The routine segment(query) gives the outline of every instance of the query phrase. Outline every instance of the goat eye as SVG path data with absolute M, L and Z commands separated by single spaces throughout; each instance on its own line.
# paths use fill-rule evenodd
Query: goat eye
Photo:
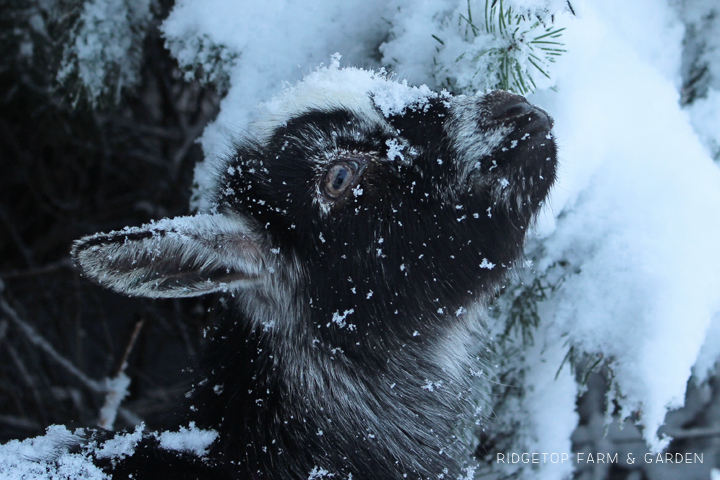
M 333 166 L 328 172 L 326 176 L 324 186 L 326 195 L 334 199 L 339 198 L 350 185 L 355 177 L 356 167 L 349 163 L 340 163 Z

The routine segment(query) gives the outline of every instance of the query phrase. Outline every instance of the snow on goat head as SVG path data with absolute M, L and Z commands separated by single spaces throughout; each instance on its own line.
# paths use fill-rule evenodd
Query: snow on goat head
M 417 108 L 426 105 L 429 99 L 439 96 L 424 85 L 417 87 L 408 86 L 406 82 L 398 82 L 391 80 L 384 70 L 377 72 L 355 68 L 339 68 L 339 55 L 335 54 L 329 68 L 321 68 L 311 73 L 296 85 L 289 86 L 269 101 L 259 106 L 256 120 L 253 126 L 253 134 L 260 140 L 267 140 L 276 130 L 292 119 L 310 111 L 330 111 L 341 109 L 353 112 L 358 118 L 371 119 L 382 123 L 382 115 L 399 114 L 409 107 Z
M 185 421 L 219 432 L 205 462 L 219 478 L 262 474 L 263 478 L 306 478 L 317 469 L 352 478 L 412 478 L 459 474 L 469 457 L 457 419 L 483 422 L 490 382 L 471 374 L 486 354 L 482 307 L 521 252 L 527 227 L 555 179 L 556 156 L 551 117 L 519 96 L 500 91 L 474 97 L 458 97 L 395 81 L 384 74 L 351 68 L 339 69 L 336 59 L 260 107 L 259 120 L 218 169 L 212 189 L 213 213 L 160 221 L 146 226 L 87 237 L 76 242 L 72 255 L 88 277 L 121 293 L 153 297 L 180 297 L 228 291 L 233 297 L 225 322 L 219 325 L 203 361 L 202 379 L 193 392 Z M 149 468 L 137 454 L 125 471 L 136 473 Z

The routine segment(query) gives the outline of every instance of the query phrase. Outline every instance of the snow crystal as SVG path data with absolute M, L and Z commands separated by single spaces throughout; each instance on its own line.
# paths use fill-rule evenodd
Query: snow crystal
M 397 139 L 393 138 L 386 141 L 386 145 L 388 146 L 388 150 L 387 155 L 388 160 L 392 161 L 397 158 L 402 161 L 404 158 L 403 154 L 401 153 L 405 146 L 398 143 Z
M 483 259 L 480 265 L 479 266 L 480 268 L 492 270 L 495 266 L 496 265 L 490 262 L 489 262 L 487 258 L 483 258 Z
M 387 81 L 382 83 L 378 82 L 371 91 L 373 102 L 382 112 L 384 116 L 399 115 L 404 113 L 406 109 L 419 110 L 425 109 L 429 104 L 429 100 L 433 98 L 437 98 L 438 94 L 432 91 L 424 84 L 419 87 L 412 86 L 408 86 L 407 79 L 400 82 Z
M 179 432 L 171 432 L 167 431 L 155 434 L 159 441 L 162 449 L 191 453 L 199 457 L 203 457 L 207 452 L 209 447 L 218 438 L 218 433 L 214 430 L 205 430 L 197 428 L 194 422 L 190 422 L 188 427 L 180 427 Z
M 346 326 L 346 324 L 345 320 L 347 316 L 354 313 L 354 309 L 348 309 L 350 310 L 346 310 L 341 314 L 338 312 L 334 312 L 332 318 L 332 322 L 336 323 L 338 326 L 342 328 Z
M 118 433 L 112 438 L 103 443 L 95 449 L 95 455 L 99 458 L 120 458 L 132 455 L 138 443 L 142 438 L 144 429 L 144 423 L 136 426 L 132 433 Z
M 335 475 L 331 473 L 327 470 L 323 468 L 315 466 L 309 474 L 308 480 L 318 480 L 322 479 L 335 477 Z
M 422 386 L 421 385 L 421 389 L 432 392 L 438 389 L 442 386 L 443 382 L 441 381 L 436 381 L 434 382 L 430 380 L 426 379 L 425 380 L 426 383 Z
M 0 478 L 7 480 L 105 480 L 109 477 L 96 467 L 86 453 L 68 453 L 68 446 L 78 443 L 82 430 L 75 431 L 76 435 L 72 433 L 63 426 L 54 425 L 47 428 L 45 435 L 21 441 L 14 440 L 0 446 Z

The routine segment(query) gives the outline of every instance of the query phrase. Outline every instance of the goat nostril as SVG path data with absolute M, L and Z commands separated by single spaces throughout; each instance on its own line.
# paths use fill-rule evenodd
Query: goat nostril
M 491 107 L 491 115 L 493 120 L 503 120 L 515 118 L 524 114 L 533 112 L 534 108 L 523 98 L 518 96 L 514 96 L 503 103 L 496 104 Z
M 488 118 L 491 122 L 504 123 L 512 122 L 515 127 L 529 133 L 536 131 L 552 129 L 553 121 L 545 111 L 531 104 L 523 97 L 519 95 L 504 91 L 495 91 L 490 93 L 486 97 L 485 103 Z

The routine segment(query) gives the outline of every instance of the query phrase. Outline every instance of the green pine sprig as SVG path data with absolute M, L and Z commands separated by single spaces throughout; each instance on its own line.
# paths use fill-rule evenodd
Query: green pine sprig
M 471 63 L 478 65 L 473 77 L 482 76 L 491 81 L 486 86 L 487 90 L 500 89 L 524 95 L 534 92 L 537 88 L 533 75 L 541 74 L 549 79 L 549 66 L 561 55 L 566 52 L 564 44 L 560 39 L 565 28 L 558 28 L 552 25 L 546 26 L 540 18 L 533 19 L 526 13 L 515 12 L 511 6 L 506 6 L 502 0 L 485 0 L 484 23 L 479 24 L 473 20 L 473 13 L 470 0 L 467 0 L 467 14 L 459 14 L 459 27 L 465 26 L 465 40 L 472 44 L 475 38 L 488 34 L 500 40 L 490 47 L 477 51 L 470 49 L 456 58 L 455 62 L 459 62 L 469 54 Z M 441 39 L 433 35 L 438 42 L 445 45 Z

